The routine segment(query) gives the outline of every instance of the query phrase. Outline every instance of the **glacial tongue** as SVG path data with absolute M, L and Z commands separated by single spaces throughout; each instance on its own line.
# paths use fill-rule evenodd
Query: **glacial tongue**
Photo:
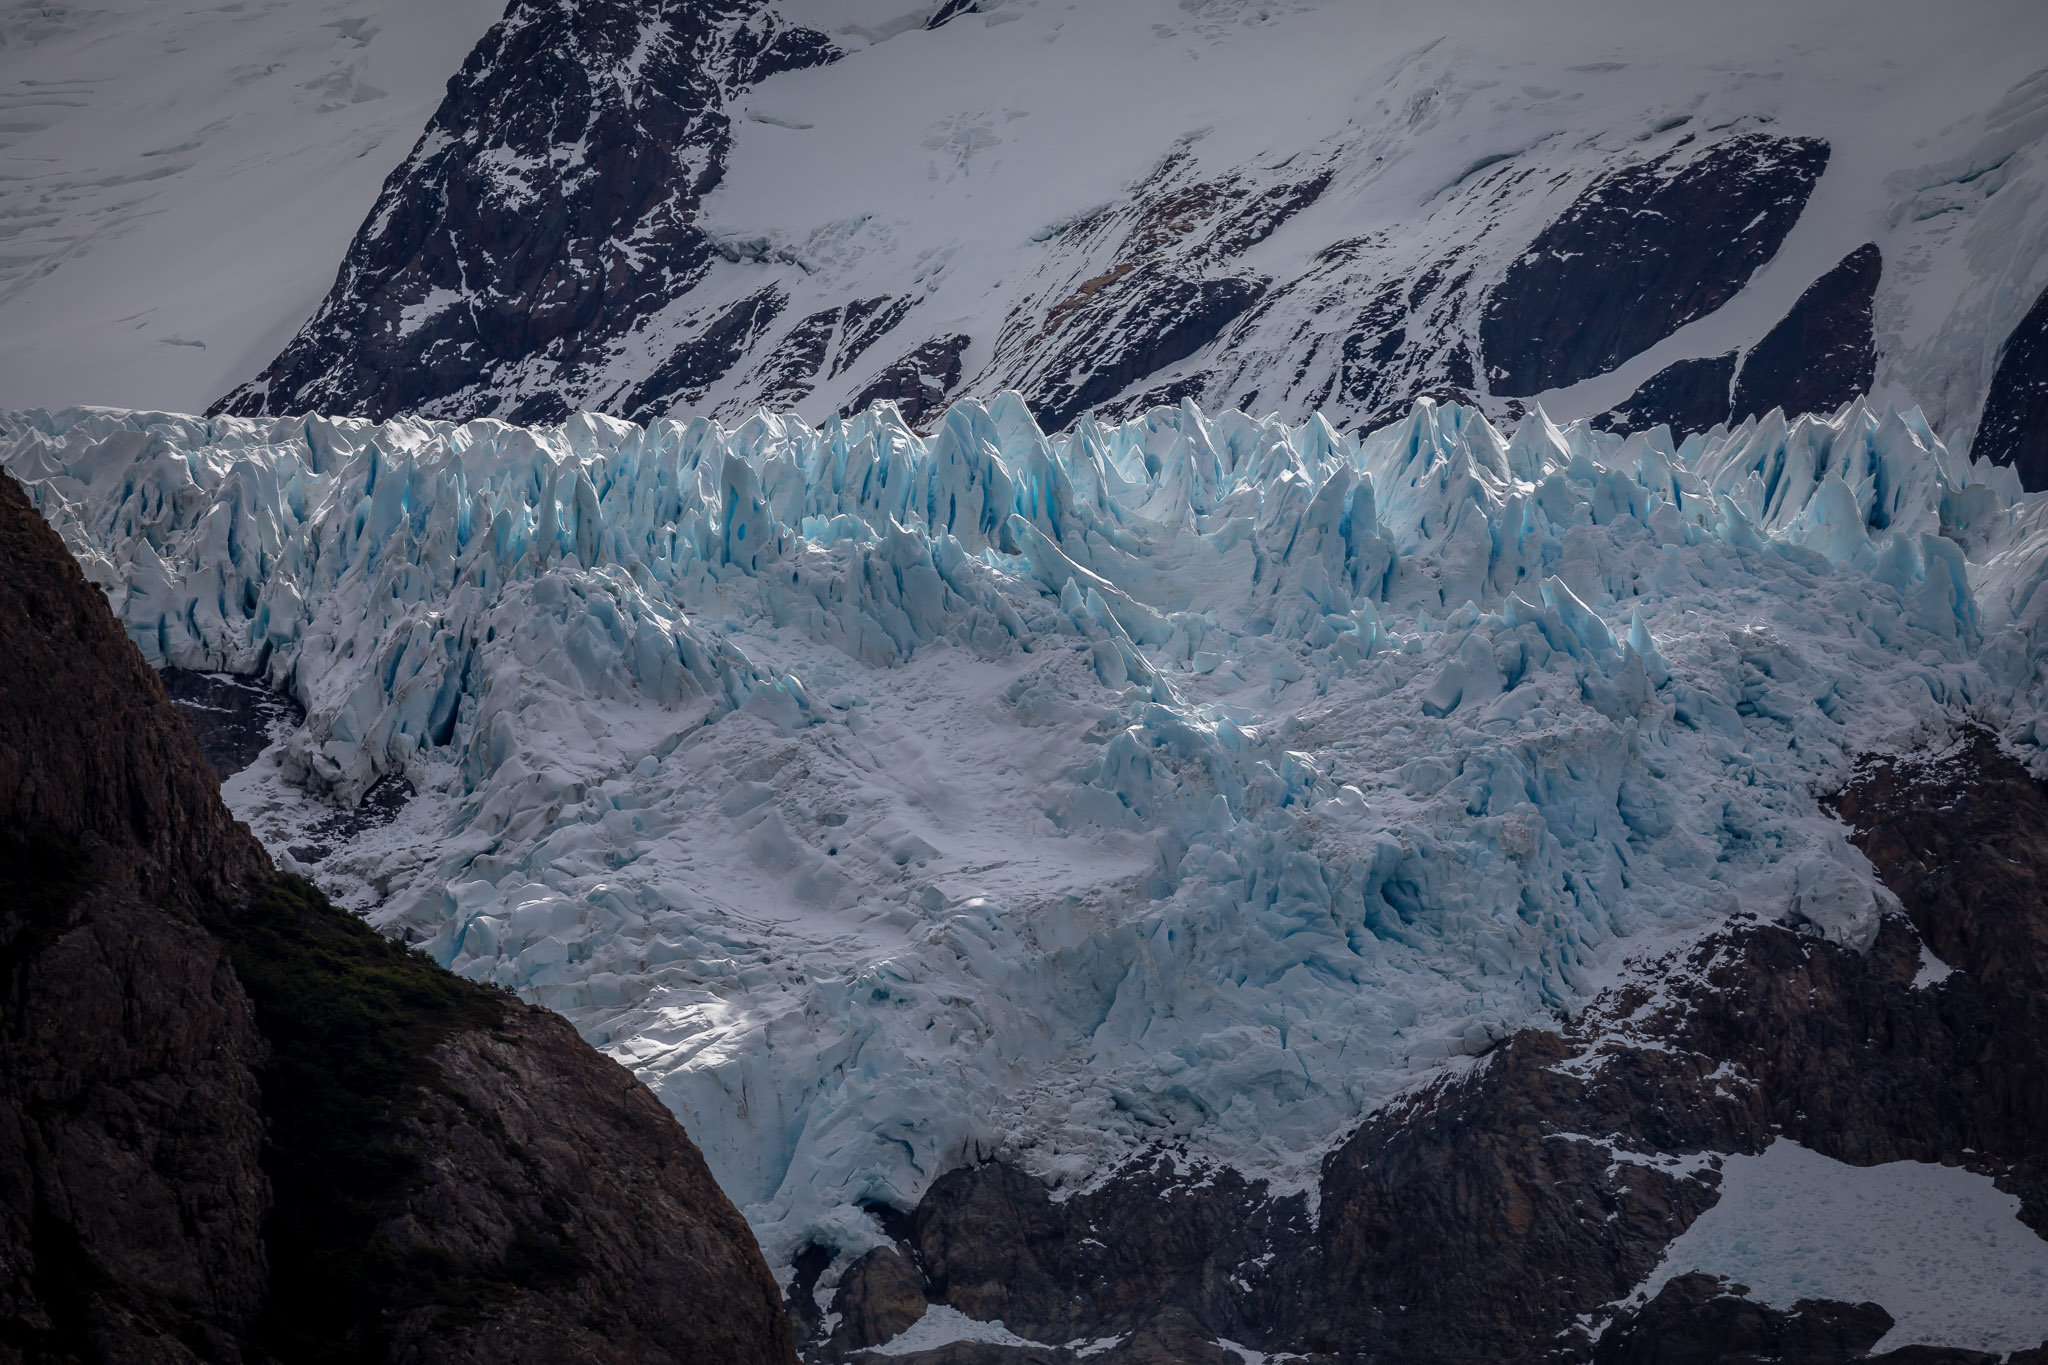
M 1469 408 L 1427 401 L 1368 434 L 1180 406 L 1047 437 L 1017 396 L 957 404 L 924 436 L 887 404 L 815 427 L 764 412 L 740 425 L 577 416 L 558 426 L 178 417 L 85 410 L 5 416 L 5 453 L 152 663 L 257 675 L 305 708 L 305 724 L 226 789 L 271 849 L 308 848 L 348 903 L 462 973 L 560 1010 L 682 1114 L 778 1265 L 814 1244 L 833 1253 L 827 1283 L 887 1237 L 872 1208 L 910 1210 L 949 1168 L 995 1154 L 1066 1196 L 1164 1142 L 1315 1204 L 1331 1142 L 1387 1100 L 1527 1029 L 1576 1015 L 1632 952 L 1689 942 L 1745 910 L 1853 949 L 1878 941 L 1885 893 L 1819 800 L 1865 752 L 1940 740 L 1973 716 L 2028 744 L 2041 711 L 2036 590 L 2048 565 L 2039 504 L 2005 471 L 1951 456 L 1918 415 L 1852 403 L 1828 418 L 1769 416 L 1674 443 L 1663 427 L 1622 437 L 1532 414 L 1509 434 Z M 326 852 L 298 835 L 394 775 L 416 791 L 394 820 Z

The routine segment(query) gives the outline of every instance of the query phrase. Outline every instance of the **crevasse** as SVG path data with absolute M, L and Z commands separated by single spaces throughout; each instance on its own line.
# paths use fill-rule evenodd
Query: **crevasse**
M 639 427 L 588 414 L 544 430 L 486 422 L 211 419 L 93 410 L 0 414 L 0 456 L 57 524 L 151 661 L 259 675 L 301 701 L 307 721 L 226 792 L 275 849 L 324 801 L 352 802 L 383 774 L 402 773 L 418 792 L 394 824 L 331 856 L 317 871 L 361 910 L 463 972 L 562 1010 L 679 1112 L 777 1264 L 811 1241 L 851 1255 L 881 1236 L 862 1204 L 904 1205 L 958 1161 L 1001 1152 L 1069 1189 L 1157 1142 L 1306 1187 L 1322 1152 L 1362 1113 L 1432 1069 L 1576 1007 L 1625 954 L 1751 912 L 1857 943 L 1872 931 L 1882 894 L 1817 800 L 1861 751 L 1937 741 L 1968 720 L 2031 747 L 2042 712 L 2044 501 L 1945 450 L 1916 411 L 1766 419 L 1674 443 L 1665 428 L 1621 437 L 1531 414 L 1508 439 L 1474 411 L 1420 400 L 1403 422 L 1363 436 L 1186 406 L 1046 437 L 1015 394 L 957 405 L 924 437 L 887 405 L 816 428 L 764 413 L 734 430 L 701 419 Z

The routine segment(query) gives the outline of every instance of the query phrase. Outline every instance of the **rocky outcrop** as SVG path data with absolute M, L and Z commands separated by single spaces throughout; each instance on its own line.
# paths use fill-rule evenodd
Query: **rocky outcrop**
M 1737 363 L 1737 353 L 1678 361 L 1658 372 L 1624 402 L 1595 420 L 1607 430 L 1640 430 L 1665 422 L 1680 436 L 1781 409 L 1789 416 L 1833 412 L 1870 388 L 1877 361 L 1873 315 L 1876 292 L 1882 276 L 1882 257 L 1876 244 L 1864 244 L 1805 289 L 1784 318 Z
M 1243 268 L 1240 258 L 1321 197 L 1333 178 L 1327 165 L 1294 165 L 1269 171 L 1249 166 L 1220 177 L 1203 177 L 1188 141 L 1176 146 L 1131 193 L 1130 199 L 1062 227 L 1054 238 L 1083 268 L 1049 274 L 1038 298 L 1009 317 L 994 343 L 994 364 L 1004 384 L 1024 392 L 1043 428 L 1056 430 L 1210 346 L 1248 316 L 1272 282 Z
M 117 884 L 87 888 L 95 869 L 75 845 L 17 840 L 12 824 L 0 841 L 0 963 L 6 971 L 0 1029 L 0 1360 L 239 1360 L 238 1340 L 254 1327 L 264 1306 L 268 1264 L 262 1230 L 273 1206 L 262 1161 L 265 1135 L 256 1077 L 267 1051 L 223 948 L 195 924 L 158 909 Z
M 289 697 L 235 676 L 167 667 L 158 673 L 167 696 L 196 737 L 207 764 L 222 781 L 251 764 L 277 737 L 273 730 L 295 728 L 304 718 L 302 709 Z
M 912 1220 L 912 1241 L 934 1298 L 976 1318 L 1002 1321 L 1013 1331 L 1037 1341 L 1060 1342 L 1134 1332 L 1163 1307 L 1184 1309 L 1212 1330 L 1248 1342 L 1285 1314 L 1288 1276 L 1254 1268 L 1277 1266 L 1281 1249 L 1304 1245 L 1312 1236 L 1305 1197 L 1273 1198 L 1264 1186 L 1229 1170 L 1204 1171 L 1201 1181 L 1188 1181 L 1173 1161 L 1164 1158 L 1134 1164 L 1097 1189 L 1056 1203 L 1037 1180 L 995 1161 L 943 1175 L 920 1201 Z
M 167 704 L 162 684 L 114 623 L 100 591 L 88 582 L 13 479 L 0 477 L 0 590 L 0 638 L 7 640 L 9 657 L 0 684 L 0 827 L 18 836 L 34 833 L 92 848 L 100 871 L 122 877 L 142 897 L 189 906 L 269 869 L 269 860 L 248 830 L 234 822 L 219 802 L 217 785 L 185 724 Z
M 565 1020 L 544 1010 L 509 1008 L 495 1027 L 456 1032 L 429 1054 L 442 1085 L 404 1121 L 404 1141 L 423 1157 L 378 1237 L 412 1262 L 530 1268 L 533 1283 L 471 1314 L 467 1304 L 411 1308 L 397 1324 L 393 1357 L 420 1362 L 773 1360 L 787 1354 L 767 1328 L 778 1298 L 742 1218 L 710 1179 L 699 1153 L 673 1116 L 624 1068 L 601 1062 Z
M 923 1278 L 913 1262 L 893 1247 L 877 1247 L 857 1259 L 843 1275 L 832 1305 L 841 1320 L 828 1345 L 828 1350 L 849 1351 L 885 1344 L 921 1319 L 928 1307 Z
M 1806 1300 L 1789 1311 L 1772 1309 L 1748 1300 L 1744 1287 L 1696 1272 L 1674 1278 L 1648 1305 L 1623 1314 L 1603 1339 L 1594 1358 L 1597 1365 L 1702 1365 L 1732 1359 L 1791 1359 L 1821 1365 L 1825 1362 L 1860 1360 L 1891 1327 L 1892 1320 L 1879 1305 Z
M 1727 302 L 1780 247 L 1828 163 L 1829 146 L 1818 139 L 1747 134 L 1615 170 L 1591 186 L 1515 260 L 1488 298 L 1480 329 L 1482 354 L 1494 394 L 1525 395 L 1572 384 L 1604 372 Z
M 1869 763 L 1833 802 L 1901 904 L 1862 951 L 1750 915 L 1605 992 L 1576 1023 L 1512 1035 L 1473 1068 L 1375 1114 L 1324 1161 L 1313 1227 L 1303 1202 L 1221 1171 L 1180 1172 L 1171 1162 L 1139 1163 L 1063 1203 L 1015 1168 L 992 1162 L 942 1176 L 914 1210 L 906 1239 L 932 1299 L 1041 1342 L 1139 1336 L 1162 1306 L 1185 1315 L 1199 1338 L 1350 1361 L 1652 1361 L 1861 1360 L 1890 1325 L 1882 1311 L 1832 1303 L 1766 1308 L 1698 1277 L 1676 1279 L 1651 1303 L 1617 1316 L 1617 1308 L 1657 1267 L 1666 1247 L 1718 1198 L 1717 1154 L 1758 1153 L 1782 1135 L 1851 1165 L 1910 1160 L 1966 1165 L 2019 1197 L 2028 1225 L 2048 1231 L 2048 795 L 1988 736 L 1971 736 L 1946 755 Z M 1915 985 L 1923 947 L 1956 970 L 1939 983 Z M 1968 1362 L 1970 1353 L 1905 1353 L 1885 1358 Z
M 1875 243 L 1867 243 L 1849 254 L 1804 291 L 1787 314 L 1746 356 L 1735 383 L 1732 412 L 1735 420 L 1781 408 L 1789 417 L 1809 413 L 1830 413 L 1870 389 L 1877 361 L 1873 327 L 1873 304 L 1882 273 L 1882 256 Z
M 0 479 L 0 631 L 12 655 L 0 679 L 0 1360 L 275 1361 L 785 1361 L 794 1353 L 778 1294 L 747 1229 L 672 1116 L 623 1069 L 589 1049 L 561 1019 L 455 977 L 333 907 L 307 883 L 275 874 L 259 844 L 226 812 L 199 746 L 95 590 L 11 479 Z
M 1981 420 L 1970 448 L 1971 456 L 2014 466 L 2025 489 L 2037 491 L 2048 487 L 2048 289 L 2044 291 L 2002 344 Z
M 700 280 L 720 250 L 696 225 L 697 207 L 722 178 L 732 139 L 727 99 L 775 72 L 828 62 L 839 54 L 821 33 L 785 24 L 758 0 L 672 0 L 651 6 L 599 0 L 563 5 L 521 1 L 473 49 L 410 158 L 387 182 L 320 309 L 262 375 L 223 398 L 215 410 L 247 415 L 315 410 L 383 418 L 420 407 L 541 422 L 566 416 L 565 391 L 587 404 L 620 340 Z M 665 407 L 720 375 L 764 319 L 758 297 L 717 318 L 641 379 L 630 408 Z M 604 399 L 615 406 L 632 385 L 609 383 Z
M 892 330 L 917 301 L 916 295 L 897 298 L 884 295 L 862 299 L 811 313 L 783 336 L 759 367 L 756 376 L 761 404 L 773 408 L 784 408 L 809 394 L 819 378 L 836 376 L 855 364 L 873 343 Z M 939 382 L 932 401 L 940 400 L 958 384 L 959 353 L 967 343 L 963 336 L 950 346 L 950 378 L 943 353 L 935 357 L 937 363 L 916 372 L 921 379 L 930 371 Z M 911 359 L 907 357 L 876 383 L 893 387 L 900 382 L 891 377 Z M 932 346 L 945 346 L 947 342 L 935 340 Z
M 1669 425 L 1677 436 L 1706 431 L 1729 419 L 1730 393 L 1736 370 L 1737 353 L 1731 352 L 1716 357 L 1687 359 L 1675 362 L 1646 380 L 1626 401 L 1594 421 L 1604 429 L 1625 431 L 1646 430 L 1660 423 Z
M 771 286 L 733 303 L 715 315 L 708 324 L 675 348 L 632 392 L 625 405 L 640 420 L 650 420 L 675 403 L 700 400 L 708 388 L 726 375 L 773 322 L 788 301 L 782 291 Z
M 940 409 L 961 380 L 962 357 L 971 340 L 965 333 L 931 339 L 890 365 L 846 407 L 846 416 L 881 400 L 896 402 L 906 421 L 915 424 Z
M 2000 1358 L 1983 1352 L 1914 1346 L 1870 1356 L 1869 1351 L 1891 1328 L 1894 1320 L 1878 1304 L 1806 1299 L 1786 1311 L 1749 1300 L 1746 1287 L 1698 1273 L 1676 1276 L 1646 1305 L 1623 1313 L 1602 1339 L 1593 1357 L 1594 1365 L 1745 1365 L 1776 1360 L 1822 1365 L 1856 1361 L 1887 1362 L 1891 1365 L 1992 1365 Z

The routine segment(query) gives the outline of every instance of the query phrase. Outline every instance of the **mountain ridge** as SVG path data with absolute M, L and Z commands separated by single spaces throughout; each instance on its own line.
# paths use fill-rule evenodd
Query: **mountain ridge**
M 486 101 L 453 94 L 370 218 L 323 309 L 270 369 L 211 408 L 246 415 L 315 411 L 556 422 L 582 407 L 636 420 L 698 410 L 736 423 L 757 408 L 849 415 L 886 396 L 923 424 L 956 398 L 1016 389 L 1055 430 L 1086 413 L 1114 421 L 1180 399 L 1372 428 L 1428 394 L 1514 420 L 1535 400 L 1567 418 L 1625 411 L 1636 424 L 1677 421 L 1681 434 L 1768 413 L 1827 411 L 1875 385 L 1897 402 L 1926 404 L 1943 438 L 1966 445 L 1987 396 L 2029 389 L 2036 348 L 2006 342 L 2025 321 L 2011 303 L 2040 293 L 2025 247 L 2048 231 L 2024 193 L 1990 197 L 2040 176 L 2043 74 L 2034 72 L 1982 110 L 1954 104 L 1941 137 L 1962 160 L 1880 170 L 1922 112 L 1846 119 L 1835 105 L 1789 96 L 1758 71 L 1681 96 L 1696 74 L 1649 47 L 1640 62 L 1666 82 L 1644 86 L 1633 61 L 1580 62 L 1559 73 L 1575 90 L 1525 84 L 1526 108 L 1480 96 L 1520 66 L 1565 61 L 1553 32 L 1533 32 L 1514 59 L 1472 32 L 1420 42 L 1347 102 L 1337 92 L 1292 95 L 1298 128 L 1249 106 L 1191 133 L 1150 114 L 1081 157 L 1030 131 L 1053 110 L 1001 70 L 1038 71 L 1026 33 L 1060 44 L 1141 45 L 1135 16 L 1083 21 L 1017 0 L 869 43 L 844 29 L 845 48 L 771 4 L 683 5 L 632 28 L 588 16 L 584 26 L 620 34 L 604 53 L 548 37 L 549 11 L 513 9 L 499 29 L 559 65 L 579 113 L 556 135 L 528 126 L 527 113 L 562 97 L 526 87 L 540 68 L 477 49 L 463 79 L 500 92 Z M 1309 65 L 1308 91 L 1343 80 L 1318 48 L 1409 31 L 1385 13 L 1344 19 L 1298 4 L 1257 25 L 1215 0 L 1152 27 L 1146 61 Z M 701 90 L 666 144 L 690 151 L 628 196 L 597 194 L 575 234 L 531 239 L 506 256 L 491 224 L 571 201 L 635 158 L 625 128 L 646 109 L 625 54 L 689 49 Z M 1760 356 L 1732 386 L 1727 407 L 1663 404 L 1646 357 L 1696 367 L 1730 343 Z M 928 61 L 982 68 L 1016 105 L 955 111 L 957 77 L 937 82 L 922 108 L 854 79 L 901 80 L 915 47 Z M 1061 171 L 1103 195 L 1027 234 L 974 206 L 976 193 L 1011 206 Z M 1804 388 L 1767 337 L 1775 325 L 1845 358 L 1832 385 Z M 928 161 L 928 187 L 884 171 L 901 206 L 849 173 L 865 152 Z M 817 197 L 852 213 L 826 222 L 760 158 L 776 154 L 831 177 Z M 1861 264 L 1852 297 L 1825 311 L 1799 300 L 1851 256 Z M 2018 450 L 2000 417 L 1979 453 L 2010 463 Z M 1470 147 L 1517 137 L 1511 149 L 1473 157 Z M 550 303 L 545 280 L 584 282 Z M 1963 299 L 1933 279 L 1967 275 Z

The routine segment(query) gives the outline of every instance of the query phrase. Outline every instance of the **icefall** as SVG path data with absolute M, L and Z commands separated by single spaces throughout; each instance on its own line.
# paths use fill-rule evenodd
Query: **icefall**
M 1363 436 L 1181 406 L 1048 438 L 1014 394 L 956 405 L 928 438 L 886 406 L 817 428 L 765 413 L 733 430 L 702 420 L 638 427 L 589 414 L 543 430 L 480 422 L 211 419 L 86 410 L 0 414 L 0 447 L 152 662 L 260 675 L 306 707 L 306 724 L 227 791 L 275 849 L 310 811 L 400 772 L 419 793 L 398 820 L 317 869 L 376 923 L 423 943 L 455 969 L 555 1007 L 646 1079 L 685 1120 L 778 1264 L 812 1240 L 851 1254 L 881 1237 L 862 1203 L 910 1204 L 937 1173 L 978 1154 L 1005 1153 L 1067 1188 L 1162 1140 L 1305 1187 L 1322 1152 L 1364 1112 L 1430 1069 L 1581 1004 L 1629 944 L 1695 932 L 1745 908 L 1860 943 L 1882 907 L 1869 870 L 1816 802 L 1860 752 L 1930 741 L 1971 720 L 2032 746 L 2041 717 L 2048 503 L 1947 452 L 1915 411 L 1765 419 L 1674 444 L 1665 429 L 1619 437 L 1530 415 L 1508 438 L 1475 412 L 1420 400 L 1405 421 Z

